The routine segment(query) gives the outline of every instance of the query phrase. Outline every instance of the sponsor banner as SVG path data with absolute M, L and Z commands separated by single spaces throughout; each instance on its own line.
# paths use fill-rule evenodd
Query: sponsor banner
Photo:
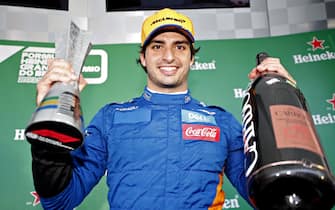
M 196 124 L 184 124 L 182 126 L 182 130 L 183 134 L 182 136 L 184 140 L 199 140 L 208 141 L 219 142 L 220 138 L 220 128 L 216 126 L 212 126 Z
M 335 139 L 335 70 L 335 29 L 283 36 L 251 39 L 219 40 L 212 40 L 196 41 L 195 46 L 201 48 L 190 71 L 189 80 L 189 86 L 193 96 L 209 105 L 219 106 L 232 113 L 238 121 L 242 122 L 242 99 L 245 95 L 249 82 L 247 75 L 255 65 L 255 57 L 258 52 L 267 51 L 271 56 L 280 58 L 283 65 L 298 82 L 298 86 L 304 94 L 312 117 L 312 121 L 315 125 L 326 157 L 332 172 L 335 173 Z M 1 107 L 0 117 L 1 131 L 0 164 L 4 167 L 0 176 L 1 184 L 2 208 L 15 210 L 26 209 L 42 209 L 38 197 L 34 191 L 32 179 L 30 146 L 24 138 L 24 131 L 35 109 L 36 83 L 45 73 L 47 69 L 47 60 L 54 57 L 54 45 L 50 43 L 29 42 L 0 40 L 0 65 L 1 81 L 0 85 Z M 84 65 L 82 72 L 89 84 L 80 95 L 85 122 L 89 122 L 97 111 L 106 103 L 127 101 L 131 98 L 142 94 L 146 80 L 146 75 L 137 62 L 139 49 L 139 44 L 105 44 L 94 45 Z M 216 126 L 215 116 L 200 110 L 183 110 L 181 114 L 183 121 L 183 136 L 186 142 L 195 139 L 202 141 L 217 142 L 221 132 Z M 77 209 L 108 209 L 106 181 L 101 181 Z M 226 178 L 223 187 L 226 195 L 226 199 L 223 209 L 230 209 L 251 210 L 247 203 L 238 194 Z M 244 129 L 251 129 L 244 138 L 247 143 L 253 132 L 250 126 Z M 250 143 L 245 149 L 252 151 L 254 145 Z M 17 170 L 12 170 L 14 165 Z
M 203 123 L 209 123 L 215 125 L 216 125 L 216 122 L 214 116 L 210 115 L 205 115 L 204 113 L 198 112 L 187 110 L 182 110 L 182 121 L 188 123 L 192 123 L 196 122 Z
M 20 62 L 18 66 L 18 76 L 17 83 L 37 83 L 40 78 L 44 75 L 47 70 L 47 65 L 48 59 L 53 59 L 55 56 L 55 49 L 50 47 L 28 47 L 22 46 L 0 45 L 1 52 L 0 57 L 0 63 L 7 59 L 17 52 L 21 54 L 20 58 Z M 88 83 L 89 84 L 100 84 L 104 83 L 107 79 L 108 75 L 108 57 L 106 51 L 99 49 L 92 49 L 89 54 L 83 67 L 82 72 Z M 22 52 L 19 50 L 23 49 Z

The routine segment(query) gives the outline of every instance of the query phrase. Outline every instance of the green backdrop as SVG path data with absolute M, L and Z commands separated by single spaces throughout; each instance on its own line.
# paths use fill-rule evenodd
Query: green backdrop
M 255 55 L 261 51 L 265 51 L 274 57 L 279 57 L 284 65 L 298 82 L 299 87 L 305 95 L 325 153 L 333 174 L 335 170 L 335 95 L 335 29 L 291 35 L 265 38 L 224 40 L 209 40 L 196 42 L 196 46 L 201 48 L 196 58 L 196 62 L 190 74 L 189 84 L 192 95 L 208 104 L 219 105 L 231 112 L 241 121 L 241 107 L 243 91 L 248 85 L 247 73 L 255 66 Z M 0 123 L 1 127 L 0 152 L 1 171 L 0 175 L 1 185 L 0 191 L 1 209 L 21 210 L 26 209 L 42 209 L 38 199 L 35 194 L 32 181 L 30 147 L 24 138 L 23 132 L 35 108 L 35 91 L 36 81 L 44 74 L 46 67 L 46 59 L 54 56 L 54 45 L 50 43 L 44 43 L 0 40 L 0 90 L 1 102 Z M 106 44 L 94 46 L 85 64 L 84 75 L 90 83 L 81 94 L 81 101 L 86 125 L 99 108 L 112 101 L 123 102 L 142 93 L 146 80 L 145 73 L 136 62 L 139 50 L 139 44 Z M 108 209 L 107 196 L 107 189 L 104 177 L 99 184 L 77 209 L 93 209 L 98 210 Z M 223 187 L 226 193 L 226 200 L 224 209 L 251 209 L 230 185 L 226 178 Z

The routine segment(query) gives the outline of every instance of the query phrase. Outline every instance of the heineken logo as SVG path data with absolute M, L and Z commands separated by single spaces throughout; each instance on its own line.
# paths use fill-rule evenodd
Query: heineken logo
M 40 204 L 40 198 L 36 191 L 33 191 L 29 193 L 34 197 L 34 199 L 32 203 L 33 206 L 38 206 L 36 205 Z
M 322 49 L 322 50 L 326 48 L 323 46 L 323 45 L 325 41 L 326 40 L 320 40 L 316 37 L 314 36 L 312 41 L 306 43 L 311 46 L 312 46 L 312 51 L 314 51 L 318 49 Z
M 208 62 L 209 61 L 202 61 L 198 58 L 200 57 L 196 57 L 194 64 L 192 65 L 190 69 L 192 70 L 203 71 L 212 70 L 216 70 L 216 60 L 212 60 Z
M 313 120 L 315 125 L 333 124 L 335 124 L 335 116 L 333 111 L 335 111 L 335 93 L 333 93 L 331 97 L 325 100 L 330 106 L 329 106 L 326 108 L 328 112 L 326 113 L 321 114 L 321 113 L 316 114 L 312 115 Z
M 330 48 L 327 44 L 325 40 L 317 38 L 315 35 L 311 40 L 306 43 L 308 46 L 307 51 L 311 51 L 311 52 L 304 54 L 297 54 L 293 55 L 293 59 L 295 64 L 309 63 L 314 62 L 318 62 L 335 59 L 335 52 L 328 49 Z
M 335 92 L 332 96 L 332 98 L 326 100 L 328 103 L 332 105 L 332 109 L 334 112 L 335 108 Z

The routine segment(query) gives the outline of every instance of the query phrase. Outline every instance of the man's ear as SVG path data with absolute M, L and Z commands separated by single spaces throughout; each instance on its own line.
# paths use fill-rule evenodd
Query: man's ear
M 190 66 L 192 66 L 193 65 L 195 60 L 195 56 L 192 56 Z
M 146 67 L 146 63 L 144 54 L 142 53 L 140 53 L 140 61 L 142 66 L 145 67 Z

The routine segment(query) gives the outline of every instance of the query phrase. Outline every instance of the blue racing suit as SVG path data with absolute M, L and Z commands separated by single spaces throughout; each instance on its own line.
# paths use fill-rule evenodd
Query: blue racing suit
M 92 120 L 85 132 L 85 140 L 83 145 L 70 153 L 71 167 L 66 167 L 65 171 L 68 175 L 68 181 L 61 180 L 64 186 L 56 195 L 48 197 L 41 196 L 41 201 L 44 208 L 49 209 L 72 209 L 77 206 L 107 172 L 108 199 L 111 210 L 130 209 L 164 209 L 179 210 L 194 209 L 198 210 L 207 209 L 221 209 L 224 202 L 224 194 L 222 187 L 224 173 L 242 196 L 247 200 L 242 133 L 241 125 L 232 115 L 221 108 L 214 106 L 207 106 L 191 97 L 190 93 L 180 94 L 166 94 L 152 93 L 146 88 L 143 95 L 128 102 L 120 104 L 108 104 L 101 109 Z M 35 181 L 40 177 L 39 173 L 46 173 L 44 168 L 34 176 Z

